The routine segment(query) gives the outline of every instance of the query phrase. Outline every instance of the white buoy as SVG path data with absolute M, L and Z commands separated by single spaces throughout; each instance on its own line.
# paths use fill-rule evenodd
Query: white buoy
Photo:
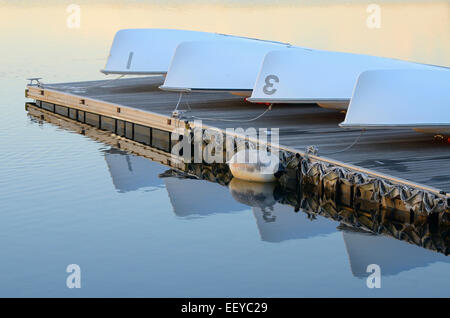
M 248 181 L 259 182 L 272 182 L 276 181 L 275 173 L 279 170 L 279 158 L 272 153 L 264 151 L 247 149 L 238 151 L 229 161 L 228 164 L 232 174 L 236 178 Z

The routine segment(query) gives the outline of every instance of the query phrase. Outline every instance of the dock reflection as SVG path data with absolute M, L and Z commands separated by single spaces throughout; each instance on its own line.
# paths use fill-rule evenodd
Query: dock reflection
M 399 231 L 395 235 L 382 230 L 377 233 L 361 229 L 357 221 L 354 225 L 351 221 L 358 218 L 358 213 L 353 210 L 354 217 L 338 220 L 334 216 L 313 210 L 318 204 L 305 204 L 303 209 L 295 209 L 292 205 L 284 204 L 283 195 L 275 184 L 254 183 L 233 179 L 226 186 L 199 178 L 180 171 L 170 169 L 150 160 L 112 148 L 105 152 L 105 159 L 115 188 L 120 192 L 133 191 L 146 188 L 165 187 L 175 214 L 180 217 L 206 216 L 219 213 L 239 212 L 251 209 L 262 241 L 278 243 L 288 240 L 306 239 L 322 235 L 332 234 L 340 230 L 347 252 L 352 273 L 356 277 L 367 277 L 366 269 L 369 264 L 379 264 L 383 275 L 396 275 L 404 271 L 427 266 L 436 262 L 450 262 L 450 258 L 432 248 L 428 248 L 425 242 L 422 247 L 409 243 L 413 241 L 404 238 L 404 232 Z M 445 232 L 446 228 L 435 230 L 433 225 L 426 225 L 426 229 L 433 229 L 425 235 L 431 240 L 442 239 L 436 246 L 446 249 L 447 240 Z M 400 228 L 398 224 L 384 223 L 382 229 Z M 414 224 L 405 224 L 409 231 L 414 228 Z M 421 225 L 415 231 L 424 231 L 425 227 Z M 312 200 L 310 196 L 302 200 Z

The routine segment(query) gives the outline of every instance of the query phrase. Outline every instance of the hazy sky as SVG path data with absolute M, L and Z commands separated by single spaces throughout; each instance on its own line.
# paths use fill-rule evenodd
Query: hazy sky
M 268 1 L 264 0 L 240 1 L 235 0 L 191 1 L 172 0 L 168 1 L 104 0 L 91 1 L 83 0 L 52 0 L 40 1 L 0 0 L 0 36 L 10 49 L 0 54 L 15 56 L 27 47 L 44 43 L 55 48 L 51 52 L 58 52 L 83 58 L 94 56 L 106 57 L 114 35 L 121 28 L 161 28 L 184 29 L 223 33 L 291 43 L 296 45 L 320 49 L 360 53 L 396 58 L 432 64 L 450 66 L 450 1 L 413 1 L 409 0 L 375 1 L 355 0 L 351 1 L 335 0 Z M 69 29 L 66 24 L 68 17 L 67 6 L 73 3 L 80 5 L 81 19 L 80 29 Z M 373 12 L 369 10 L 369 4 L 375 2 L 380 8 L 380 24 L 378 28 L 369 27 L 368 21 Z

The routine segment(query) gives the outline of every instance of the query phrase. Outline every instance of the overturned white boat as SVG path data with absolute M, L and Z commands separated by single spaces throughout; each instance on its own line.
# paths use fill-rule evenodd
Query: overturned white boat
M 450 135 L 450 70 L 446 68 L 438 70 L 375 70 L 363 72 L 359 77 L 344 121 L 339 126 L 346 128 L 408 128 L 423 132 L 446 135 Z
M 361 72 L 372 69 L 439 69 L 439 67 L 386 58 L 358 54 L 309 50 L 283 50 L 268 53 L 263 62 L 251 96 L 248 100 L 252 102 L 279 103 L 317 103 L 324 108 L 343 109 L 347 108 L 357 79 Z
M 101 72 L 105 74 L 140 75 L 161 74 L 165 74 L 167 71 L 174 52 L 176 48 L 181 42 L 185 41 L 206 40 L 232 37 L 226 35 L 204 32 L 184 30 L 168 29 L 124 29 L 118 31 L 115 36 L 111 47 L 109 56 L 105 67 Z
M 228 37 L 230 38 L 211 41 L 194 41 L 181 43 L 177 48 L 174 55 L 164 83 L 160 88 L 164 90 L 173 91 L 226 91 L 235 93 L 245 96 L 250 96 L 262 62 L 266 54 L 273 50 L 280 50 L 292 47 L 289 44 L 244 38 Z

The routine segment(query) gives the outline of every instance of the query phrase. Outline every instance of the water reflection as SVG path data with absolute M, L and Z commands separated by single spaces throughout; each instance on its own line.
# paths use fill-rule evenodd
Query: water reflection
M 229 188 L 230 192 L 235 200 L 244 204 L 248 206 L 260 208 L 263 211 L 270 210 L 275 205 L 277 201 L 276 197 L 276 183 L 264 183 L 248 182 L 234 178 L 233 178 L 229 184 Z
M 185 173 L 170 169 L 144 158 L 138 157 L 113 148 L 105 152 L 105 159 L 115 187 L 120 192 L 132 191 L 149 187 L 158 187 L 164 184 L 168 194 L 174 213 L 181 217 L 206 216 L 212 214 L 234 212 L 248 210 L 250 206 L 254 216 L 261 240 L 267 242 L 278 243 L 288 240 L 305 239 L 317 236 L 331 234 L 341 229 L 352 273 L 356 277 L 367 277 L 366 269 L 369 264 L 379 264 L 383 275 L 395 275 L 401 272 L 421 267 L 425 267 L 436 262 L 450 262 L 450 258 L 442 254 L 390 237 L 361 230 L 357 227 L 342 223 L 315 213 L 316 211 L 300 210 L 296 212 L 293 206 L 279 203 L 283 200 L 283 195 L 276 184 L 262 183 L 255 183 L 234 179 L 229 182 L 228 187 L 194 177 Z
M 313 215 L 302 212 L 295 212 L 292 206 L 281 204 L 277 202 L 282 196 L 278 193 L 276 184 L 272 183 L 260 183 L 248 182 L 233 178 L 229 185 L 230 190 L 233 196 L 236 200 L 252 207 L 252 211 L 256 221 L 261 240 L 269 242 L 280 242 L 292 239 L 303 239 L 320 235 L 330 234 L 336 231 L 336 222 L 322 217 L 317 218 Z
M 348 255 L 352 273 L 356 277 L 367 277 L 366 267 L 371 264 L 378 264 L 382 270 L 382 275 L 395 275 L 401 272 L 420 267 L 425 267 L 436 262 L 445 262 L 450 263 L 450 258 L 444 255 L 397 240 L 380 235 L 376 235 L 367 232 L 359 231 L 354 228 L 343 226 L 343 237 Z
M 167 167 L 143 157 L 137 156 L 115 148 L 110 148 L 104 152 L 105 160 L 114 186 L 117 191 L 123 193 L 143 189 L 161 187 L 165 186 L 174 212 L 178 216 L 182 217 L 193 216 L 204 216 L 209 214 L 248 210 L 247 206 L 236 201 L 224 187 L 218 184 L 197 179 L 175 171 L 176 170 L 167 170 Z
M 295 213 L 293 207 L 281 204 L 277 204 L 270 208 L 270 212 L 261 208 L 253 208 L 253 213 L 256 220 L 260 235 L 263 241 L 274 242 L 279 242 L 292 239 L 304 239 L 320 235 L 324 235 L 332 233 L 336 231 L 336 222 L 328 219 L 319 217 L 320 218 L 310 217 L 308 214 L 301 211 Z
M 154 188 L 163 186 L 163 182 L 157 175 L 165 170 L 163 166 L 155 162 L 153 162 L 145 158 L 129 154 L 126 152 L 113 148 L 104 151 L 105 160 L 115 188 L 119 192 L 125 193 L 125 192 L 138 190 L 142 188 Z
M 234 200 L 230 193 L 222 186 L 216 183 L 191 178 L 173 177 L 165 177 L 164 182 L 175 214 L 182 217 L 191 216 L 204 216 L 217 213 L 224 213 L 248 210 L 248 207 Z

